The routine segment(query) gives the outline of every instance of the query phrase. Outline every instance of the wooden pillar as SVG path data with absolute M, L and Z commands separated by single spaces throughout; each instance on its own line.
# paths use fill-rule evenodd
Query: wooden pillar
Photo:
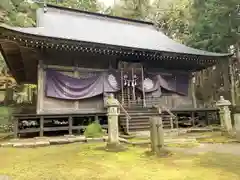
M 171 129 L 173 129 L 173 119 L 171 115 L 170 116 L 170 121 Z
M 18 124 L 19 120 L 17 117 L 13 119 L 14 121 L 14 138 L 18 138 L 18 134 L 19 126 L 18 128 L 19 122 Z
M 72 135 L 73 125 L 73 120 L 72 116 L 69 116 L 68 120 L 69 126 L 69 135 Z
M 40 131 L 39 136 L 42 137 L 43 137 L 44 133 L 44 117 L 42 116 L 40 116 Z
M 192 72 L 191 83 L 191 92 L 192 100 L 193 108 L 197 108 L 197 105 L 195 91 L 195 77 L 193 73 Z
M 142 88 L 143 102 L 143 107 L 146 107 L 146 103 L 145 94 L 145 90 L 143 82 L 144 82 L 144 74 L 143 65 L 141 68 L 141 76 L 142 84 Z
M 176 128 L 178 129 L 179 128 L 178 119 L 178 114 L 176 112 Z
M 208 112 L 206 110 L 205 115 L 205 117 L 207 121 L 207 123 L 206 123 L 208 127 L 210 125 L 209 116 Z
M 195 111 L 191 112 L 191 118 L 193 126 L 194 128 L 195 126 L 195 112 L 193 112 Z
M 121 66 L 121 103 L 123 106 L 124 102 L 124 90 L 123 87 L 124 89 L 123 76 L 123 69 Z
M 76 63 L 74 70 L 74 77 L 79 78 L 80 75 L 79 74 L 78 67 L 77 69 L 78 65 Z M 74 102 L 75 110 L 78 110 L 79 108 L 79 101 L 77 100 Z
M 135 88 L 135 84 L 132 84 L 132 89 L 133 93 L 132 91 L 133 98 L 134 104 L 136 99 Z M 134 83 L 134 68 L 131 69 L 132 79 L 132 83 Z
M 43 110 L 44 90 L 45 87 L 44 82 L 45 75 L 44 71 L 43 64 L 42 60 L 39 60 L 38 69 L 38 82 L 37 89 L 38 87 L 37 94 L 37 114 L 41 113 Z
M 96 115 L 94 116 L 94 120 L 96 123 L 100 123 L 99 120 L 99 119 L 98 115 Z
M 127 93 L 128 103 L 128 107 L 132 106 L 131 105 L 131 101 L 130 92 L 130 87 L 129 86 L 125 87 L 127 88 Z
M 231 96 L 231 100 L 232 106 L 236 106 L 236 102 L 235 89 L 235 84 L 233 70 L 233 65 L 231 61 L 231 59 L 229 59 L 229 67 L 230 81 L 230 86 Z

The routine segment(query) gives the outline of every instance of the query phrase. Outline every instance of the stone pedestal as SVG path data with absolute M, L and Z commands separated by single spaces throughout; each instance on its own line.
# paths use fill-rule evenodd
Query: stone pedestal
M 216 105 L 219 109 L 221 127 L 224 129 L 222 130 L 229 132 L 227 133 L 231 133 L 232 131 L 232 130 L 231 113 L 229 109 L 230 104 L 231 105 L 230 101 L 226 100 L 225 100 L 223 96 L 220 96 L 220 100 L 216 103 Z
M 108 140 L 107 144 L 106 149 L 110 151 L 119 151 L 123 149 L 123 147 L 120 143 L 119 138 L 118 118 L 118 117 L 120 113 L 119 108 L 119 104 L 118 100 L 114 98 L 113 94 L 110 94 L 110 95 L 107 100 L 107 105 L 108 111 L 107 109 L 108 123 Z
M 151 152 L 155 154 L 160 156 L 164 156 L 169 154 L 169 150 L 168 152 L 164 147 L 164 137 L 163 124 L 160 109 L 159 112 L 160 116 L 154 116 L 150 117 L 150 130 L 151 148 Z
M 240 113 L 235 113 L 234 116 L 234 125 L 236 134 L 236 138 L 240 143 Z

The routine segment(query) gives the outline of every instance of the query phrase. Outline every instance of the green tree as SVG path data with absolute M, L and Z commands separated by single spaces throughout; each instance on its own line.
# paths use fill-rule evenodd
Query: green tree
M 186 44 L 193 47 L 210 51 L 219 52 L 224 52 L 228 51 L 230 46 L 239 44 L 239 40 L 240 38 L 238 30 L 239 29 L 240 21 L 238 8 L 239 0 L 231 0 L 227 1 L 223 0 L 204 0 L 206 1 L 196 0 L 193 1 L 189 0 L 176 0 L 164 14 L 156 20 L 157 24 L 165 30 L 168 34 Z
M 29 3 L 23 0 L 1 0 L 0 3 L 0 22 L 11 26 L 27 27 L 31 27 L 35 25 L 35 11 L 38 7 L 39 6 L 35 3 Z
M 152 9 L 152 7 L 150 3 L 150 0 L 121 0 L 118 2 L 112 7 L 111 12 L 110 14 L 116 16 L 133 19 L 140 20 L 146 20 L 149 14 L 149 13 Z
M 29 3 L 28 1 L 24 0 L 0 0 L 0 23 L 10 25 L 8 26 L 27 27 L 32 27 L 36 25 L 36 9 L 38 9 L 40 5 L 41 4 L 33 3 Z M 67 7 L 83 10 L 95 12 L 101 10 L 102 6 L 102 4 L 97 3 L 97 0 L 68 0 L 62 1 L 58 4 L 56 0 L 49 0 L 45 2 L 52 4 Z M 0 67 L 2 68 L 6 68 L 4 61 L 1 61 L 3 57 L 0 57 Z
M 47 3 L 61 6 L 71 8 L 82 10 L 88 11 L 95 12 L 99 11 L 101 6 L 98 2 L 97 0 L 62 0 L 57 2 L 56 0 L 48 0 Z

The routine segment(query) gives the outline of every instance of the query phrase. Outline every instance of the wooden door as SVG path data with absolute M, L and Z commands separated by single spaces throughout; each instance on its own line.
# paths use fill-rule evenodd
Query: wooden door
M 142 67 L 141 65 L 139 69 L 139 64 L 136 65 L 136 63 L 129 63 L 126 65 L 121 67 L 121 93 L 120 98 L 119 98 L 122 103 L 124 107 L 129 108 L 143 107 L 143 92 L 139 91 L 137 87 L 139 86 L 139 84 L 142 80 Z

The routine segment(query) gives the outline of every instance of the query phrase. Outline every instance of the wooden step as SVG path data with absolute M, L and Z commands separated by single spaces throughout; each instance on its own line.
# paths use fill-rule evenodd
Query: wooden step
M 139 124 L 150 124 L 149 121 L 145 121 L 137 122 L 131 122 L 131 120 L 128 124 L 130 125 Z M 122 122 L 121 124 L 127 124 L 126 122 Z
M 150 122 L 149 119 L 129 119 L 128 122 L 135 123 L 146 122 Z M 122 119 L 118 122 L 122 122 L 120 123 L 125 122 L 126 122 L 126 119 Z
M 129 127 L 128 128 L 130 132 L 139 131 L 149 130 L 150 128 L 150 123 L 149 121 L 151 116 L 158 115 L 158 113 L 156 110 L 150 109 L 144 109 L 140 108 L 142 109 L 127 110 L 128 113 L 131 118 L 131 119 L 127 120 L 130 122 L 128 123 Z M 171 123 L 170 118 L 172 117 L 168 114 L 164 114 L 163 112 L 162 116 L 163 124 L 163 128 L 171 128 Z M 119 123 L 122 127 L 122 128 L 126 130 L 126 116 L 125 114 L 121 114 L 119 118 Z
M 129 127 L 129 131 L 140 131 L 149 130 L 150 128 L 150 126 L 131 126 L 133 127 Z

